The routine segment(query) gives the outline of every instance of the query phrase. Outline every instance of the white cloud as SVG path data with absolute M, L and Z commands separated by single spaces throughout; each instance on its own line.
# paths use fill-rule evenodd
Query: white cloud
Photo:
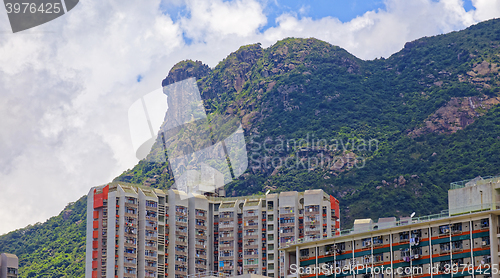
M 343 47 L 360 58 L 370 59 L 382 56 L 386 57 L 402 48 L 405 42 L 421 37 L 462 29 L 476 22 L 500 15 L 500 7 L 497 1 L 473 0 L 476 10 L 465 12 L 461 0 L 442 0 L 438 2 L 427 0 L 386 0 L 386 9 L 370 11 L 346 23 L 330 17 L 315 20 L 297 15 L 302 11 L 280 15 L 275 27 L 262 31 L 258 31 L 268 23 L 264 12 L 266 5 L 273 5 L 273 1 L 171 0 L 175 5 L 184 5 L 188 16 L 179 18 L 159 12 L 160 0 L 140 2 L 127 0 L 82 1 L 66 15 L 46 24 L 20 33 L 10 34 L 6 13 L 0 12 L 0 147 L 0 234 L 38 221 L 42 221 L 57 213 L 68 203 L 87 193 L 90 187 L 105 183 L 136 163 L 128 131 L 127 112 L 130 105 L 139 97 L 159 87 L 162 79 L 176 62 L 185 59 L 201 60 L 212 66 L 242 45 L 260 42 L 266 47 L 285 37 L 315 37 Z M 193 40 L 187 46 L 182 35 Z M 138 75 L 144 76 L 140 83 L 135 82 Z

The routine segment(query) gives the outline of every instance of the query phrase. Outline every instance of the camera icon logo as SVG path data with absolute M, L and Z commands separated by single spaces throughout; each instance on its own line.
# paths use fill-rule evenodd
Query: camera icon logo
M 174 177 L 176 189 L 187 193 L 198 194 L 214 192 L 244 173 L 248 166 L 248 159 L 243 129 L 238 117 L 223 115 L 213 115 L 209 118 L 205 111 L 195 78 L 190 78 L 163 87 L 150 93 L 133 103 L 128 112 L 129 123 L 132 140 L 137 158 L 142 159 L 146 158 L 152 162 L 166 162 L 168 156 L 168 162 Z M 154 155 L 148 155 L 155 142 L 160 145 L 162 151 Z
M 53 20 L 63 15 L 71 10 L 78 4 L 79 0 L 4 0 L 4 3 L 13 33 L 19 32 L 25 30 L 38 26 Z

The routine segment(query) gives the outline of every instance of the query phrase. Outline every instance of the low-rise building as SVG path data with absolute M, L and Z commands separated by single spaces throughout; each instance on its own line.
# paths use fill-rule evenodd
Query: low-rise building
M 341 232 L 340 236 L 312 241 L 300 240 L 288 244 L 281 249 L 285 254 L 282 259 L 287 277 L 351 277 L 355 278 L 374 277 L 478 277 L 499 277 L 500 197 L 500 178 L 481 178 L 452 184 L 449 193 L 449 209 L 439 214 L 419 217 L 386 218 L 382 218 L 375 222 L 370 219 L 356 220 L 352 229 Z
M 18 276 L 18 257 L 13 254 L 3 253 L 1 254 L 0 255 L 0 278 L 17 278 Z

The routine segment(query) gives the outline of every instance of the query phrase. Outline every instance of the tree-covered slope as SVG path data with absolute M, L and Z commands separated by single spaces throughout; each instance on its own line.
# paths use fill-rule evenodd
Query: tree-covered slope
M 45 222 L 28 226 L 22 229 L 16 230 L 4 235 L 0 236 L 0 251 L 17 255 L 19 259 L 19 277 L 23 278 L 28 277 L 63 277 L 68 278 L 85 277 L 85 250 L 86 228 L 86 195 L 77 201 L 68 205 L 59 215 L 51 218 Z
M 266 49 L 257 44 L 245 46 L 231 54 L 210 71 L 199 62 L 184 61 L 174 66 L 164 81 L 163 86 L 193 75 L 197 78 L 207 112 L 212 115 L 232 115 L 240 119 L 244 127 L 249 157 L 249 168 L 243 176 L 225 187 L 230 195 L 244 195 L 267 190 L 301 190 L 321 187 L 341 201 L 343 227 L 349 226 L 355 217 L 377 217 L 391 215 L 405 215 L 415 211 L 420 215 L 438 212 L 446 207 L 446 192 L 450 182 L 474 177 L 478 175 L 498 175 L 498 161 L 491 155 L 498 152 L 495 117 L 499 101 L 500 37 L 500 20 L 490 20 L 461 31 L 443 35 L 423 38 L 406 44 L 402 50 L 388 58 L 362 61 L 340 48 L 315 39 L 285 39 Z M 169 187 L 174 182 L 167 163 L 155 163 L 144 160 L 132 169 L 125 172 L 117 180 L 148 184 L 155 187 Z M 151 153 L 162 152 L 158 143 Z

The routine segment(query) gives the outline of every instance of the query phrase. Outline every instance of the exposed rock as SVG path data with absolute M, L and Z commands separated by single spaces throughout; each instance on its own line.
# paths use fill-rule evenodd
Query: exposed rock
M 63 218 L 66 222 L 68 220 L 71 215 L 73 211 L 71 210 L 65 210 L 63 214 Z
M 401 175 L 400 177 L 399 175 L 398 181 L 398 185 L 403 186 L 406 184 L 406 179 Z
M 209 74 L 211 70 L 210 67 L 204 64 L 200 61 L 185 60 L 176 64 L 169 72 L 166 78 L 162 82 L 162 86 L 166 86 L 186 79 L 192 77 L 199 79 Z
M 477 97 L 471 97 L 453 98 L 447 103 L 426 119 L 423 126 L 412 130 L 408 134 L 412 137 L 417 137 L 424 134 L 432 133 L 447 134 L 454 133 L 457 131 L 462 129 L 471 124 L 479 117 L 483 115 L 496 104 L 500 103 L 500 97 L 492 98 L 485 97 L 481 98 Z

